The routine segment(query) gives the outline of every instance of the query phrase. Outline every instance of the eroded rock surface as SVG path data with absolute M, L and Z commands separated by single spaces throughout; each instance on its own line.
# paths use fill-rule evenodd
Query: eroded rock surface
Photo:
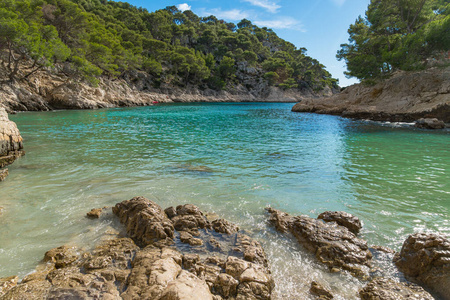
M 439 120 L 436 118 L 421 118 L 415 122 L 415 127 L 429 129 L 442 129 L 446 127 L 445 123 L 443 121 Z
M 5 110 L 6 109 L 0 107 L 0 181 L 4 180 L 8 174 L 8 169 L 1 170 L 6 166 L 13 163 L 20 156 L 24 155 L 23 146 L 23 140 L 17 127 L 15 123 L 9 120 L 8 115 Z
M 366 300 L 432 300 L 435 298 L 418 285 L 396 282 L 392 280 L 384 278 L 375 278 L 364 287 L 359 293 L 361 299 Z
M 305 216 L 292 216 L 288 214 L 272 208 L 266 208 L 270 215 L 270 220 L 277 230 L 283 232 L 291 232 L 296 238 L 306 249 L 314 254 L 318 260 L 326 265 L 333 271 L 340 269 L 347 270 L 352 274 L 358 276 L 367 277 L 369 273 L 369 269 L 371 265 L 372 254 L 369 250 L 366 242 L 356 237 L 349 229 L 334 222 L 325 222 L 319 219 L 315 219 Z
M 405 274 L 407 278 L 413 281 L 426 286 L 438 293 L 444 299 L 450 299 L 450 241 L 443 237 L 435 234 L 417 233 L 408 237 L 404 243 L 400 252 L 396 254 L 394 261 L 399 270 Z
M 196 206 L 188 204 L 164 211 L 155 203 L 143 197 L 136 197 L 118 204 L 112 209 L 125 226 L 131 238 L 116 238 L 102 242 L 94 250 L 84 253 L 75 247 L 63 246 L 48 251 L 45 255 L 43 264 L 17 284 L 18 277 L 0 279 L 0 299 L 148 299 L 163 300 L 210 299 L 270 299 L 274 283 L 270 273 L 264 251 L 258 242 L 238 231 L 237 226 L 225 220 L 220 220 L 213 225 Z M 197 239 L 202 243 L 192 243 Z
M 348 229 L 356 235 L 357 235 L 362 227 L 361 221 L 355 216 L 349 213 L 341 211 L 327 211 L 323 213 L 321 213 L 318 217 L 318 219 L 322 219 L 326 222 L 335 222 L 339 225 L 346 227 Z

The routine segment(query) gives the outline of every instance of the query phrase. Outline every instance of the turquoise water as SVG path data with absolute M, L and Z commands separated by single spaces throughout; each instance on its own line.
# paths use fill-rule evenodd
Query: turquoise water
M 32 271 L 47 250 L 65 244 L 95 243 L 106 230 L 116 224 L 112 216 L 94 222 L 83 217 L 91 208 L 111 206 L 120 201 L 141 195 L 156 201 L 163 207 L 185 203 L 197 204 L 204 211 L 213 212 L 234 222 L 262 242 L 269 257 L 277 286 L 274 298 L 307 297 L 311 280 L 326 281 L 342 298 L 351 299 L 363 283 L 342 274 L 328 274 L 291 239 L 280 236 L 267 223 L 263 208 L 269 205 L 293 214 L 306 214 L 314 217 L 326 210 L 344 210 L 357 216 L 365 223 L 361 236 L 371 244 L 384 245 L 398 250 L 407 235 L 417 231 L 431 231 L 450 236 L 450 131 L 432 132 L 410 127 L 349 120 L 334 116 L 290 112 L 292 104 L 248 103 L 244 104 L 183 104 L 101 110 L 25 113 L 9 116 L 17 124 L 25 141 L 26 155 L 10 167 L 10 176 L 0 184 L 0 206 L 4 208 L 0 220 L 0 277 L 16 274 L 22 276 Z

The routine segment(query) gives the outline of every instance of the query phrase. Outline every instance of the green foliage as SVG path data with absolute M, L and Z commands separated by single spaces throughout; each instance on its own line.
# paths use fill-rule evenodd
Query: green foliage
M 350 25 L 349 31 L 349 44 L 343 44 L 337 54 L 337 58 L 347 63 L 347 76 L 354 77 L 364 80 L 372 80 L 385 77 L 397 70 L 412 70 L 426 67 L 429 60 L 444 56 L 450 49 L 450 31 L 449 2 L 445 0 L 400 0 L 396 1 L 380 0 L 372 0 L 367 9 L 365 18 L 359 17 L 354 24 Z
M 131 5 L 127 3 L 102 0 L 1 0 L 0 5 L 0 56 L 1 68 L 6 69 L 10 80 L 16 80 L 27 76 L 27 72 L 19 76 L 19 69 L 27 69 L 23 62 L 30 62 L 33 67 L 30 71 L 40 68 L 53 67 L 60 63 L 65 73 L 75 79 L 83 78 L 95 84 L 100 76 L 119 77 L 131 71 L 146 72 L 156 85 L 160 83 L 169 83 L 185 86 L 189 84 L 220 90 L 235 85 L 238 72 L 245 72 L 248 65 L 257 70 L 266 72 L 265 80 L 271 84 L 277 84 L 286 89 L 305 87 L 317 88 L 336 85 L 336 80 L 316 61 L 306 55 L 306 49 L 296 47 L 280 38 L 270 29 L 257 27 L 248 20 L 242 20 L 237 25 L 220 20 L 213 16 L 199 17 L 191 11 L 180 12 L 174 5 L 152 12 Z M 435 37 L 436 29 L 427 33 L 427 39 L 437 44 Z

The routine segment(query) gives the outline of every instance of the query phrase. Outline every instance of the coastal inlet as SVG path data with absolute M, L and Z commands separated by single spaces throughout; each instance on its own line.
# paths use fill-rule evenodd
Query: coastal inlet
M 354 299 L 365 283 L 347 273 L 330 273 L 294 240 L 279 233 L 268 223 L 264 208 L 269 206 L 297 216 L 303 214 L 314 217 L 325 211 L 345 211 L 359 217 L 364 226 L 358 235 L 372 245 L 386 246 L 398 251 L 409 234 L 420 231 L 432 231 L 448 237 L 450 233 L 449 215 L 450 207 L 450 165 L 449 132 L 445 130 L 431 132 L 400 124 L 386 124 L 351 120 L 333 116 L 291 112 L 292 104 L 251 103 L 243 104 L 178 104 L 147 107 L 80 111 L 65 111 L 22 113 L 9 116 L 20 128 L 27 154 L 9 167 L 9 176 L 1 183 L 0 204 L 3 208 L 0 218 L 0 277 L 18 275 L 22 278 L 33 270 L 48 250 L 63 245 L 75 245 L 91 249 L 111 227 L 121 226 L 115 218 L 103 218 L 97 223 L 84 217 L 91 208 L 110 206 L 138 195 L 154 199 L 163 208 L 191 202 L 207 213 L 213 213 L 236 224 L 250 236 L 259 241 L 265 250 L 275 284 L 272 294 L 274 299 L 297 298 L 309 299 L 310 281 L 327 282 L 338 299 Z M 394 279 L 400 276 L 389 258 L 383 265 L 384 275 Z

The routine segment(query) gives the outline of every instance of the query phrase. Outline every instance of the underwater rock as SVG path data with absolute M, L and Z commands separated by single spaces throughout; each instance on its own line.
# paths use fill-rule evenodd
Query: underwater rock
M 359 294 L 362 300 L 377 300 L 381 299 L 386 300 L 433 300 L 434 298 L 427 292 L 419 286 L 412 284 L 398 282 L 392 281 L 394 280 L 379 277 L 374 279 L 367 284 L 364 288 L 360 290 Z
M 350 230 L 350 231 L 356 235 L 357 235 L 362 227 L 361 221 L 355 216 L 349 213 L 341 211 L 328 211 L 321 213 L 318 217 L 318 219 L 322 219 L 326 222 L 335 222 L 339 225 L 343 226 Z
M 394 261 L 399 270 L 402 271 L 409 280 L 422 284 L 439 294 L 444 299 L 450 299 L 450 240 L 436 234 L 428 233 L 416 233 L 408 237 L 405 241 L 400 252 L 395 254 Z
M 371 266 L 372 255 L 367 245 L 366 241 L 358 238 L 346 227 L 338 225 L 334 222 L 328 223 L 319 219 L 315 219 L 305 216 L 292 216 L 288 214 L 272 208 L 265 209 L 270 213 L 269 221 L 280 231 L 292 233 L 300 243 L 309 251 L 314 254 L 318 260 L 328 266 L 330 270 L 334 271 L 338 269 L 348 270 L 352 275 L 363 277 L 367 277 Z
M 96 218 L 100 218 L 101 214 L 102 214 L 103 210 L 102 208 L 94 208 L 85 215 L 89 218 L 95 219 Z

